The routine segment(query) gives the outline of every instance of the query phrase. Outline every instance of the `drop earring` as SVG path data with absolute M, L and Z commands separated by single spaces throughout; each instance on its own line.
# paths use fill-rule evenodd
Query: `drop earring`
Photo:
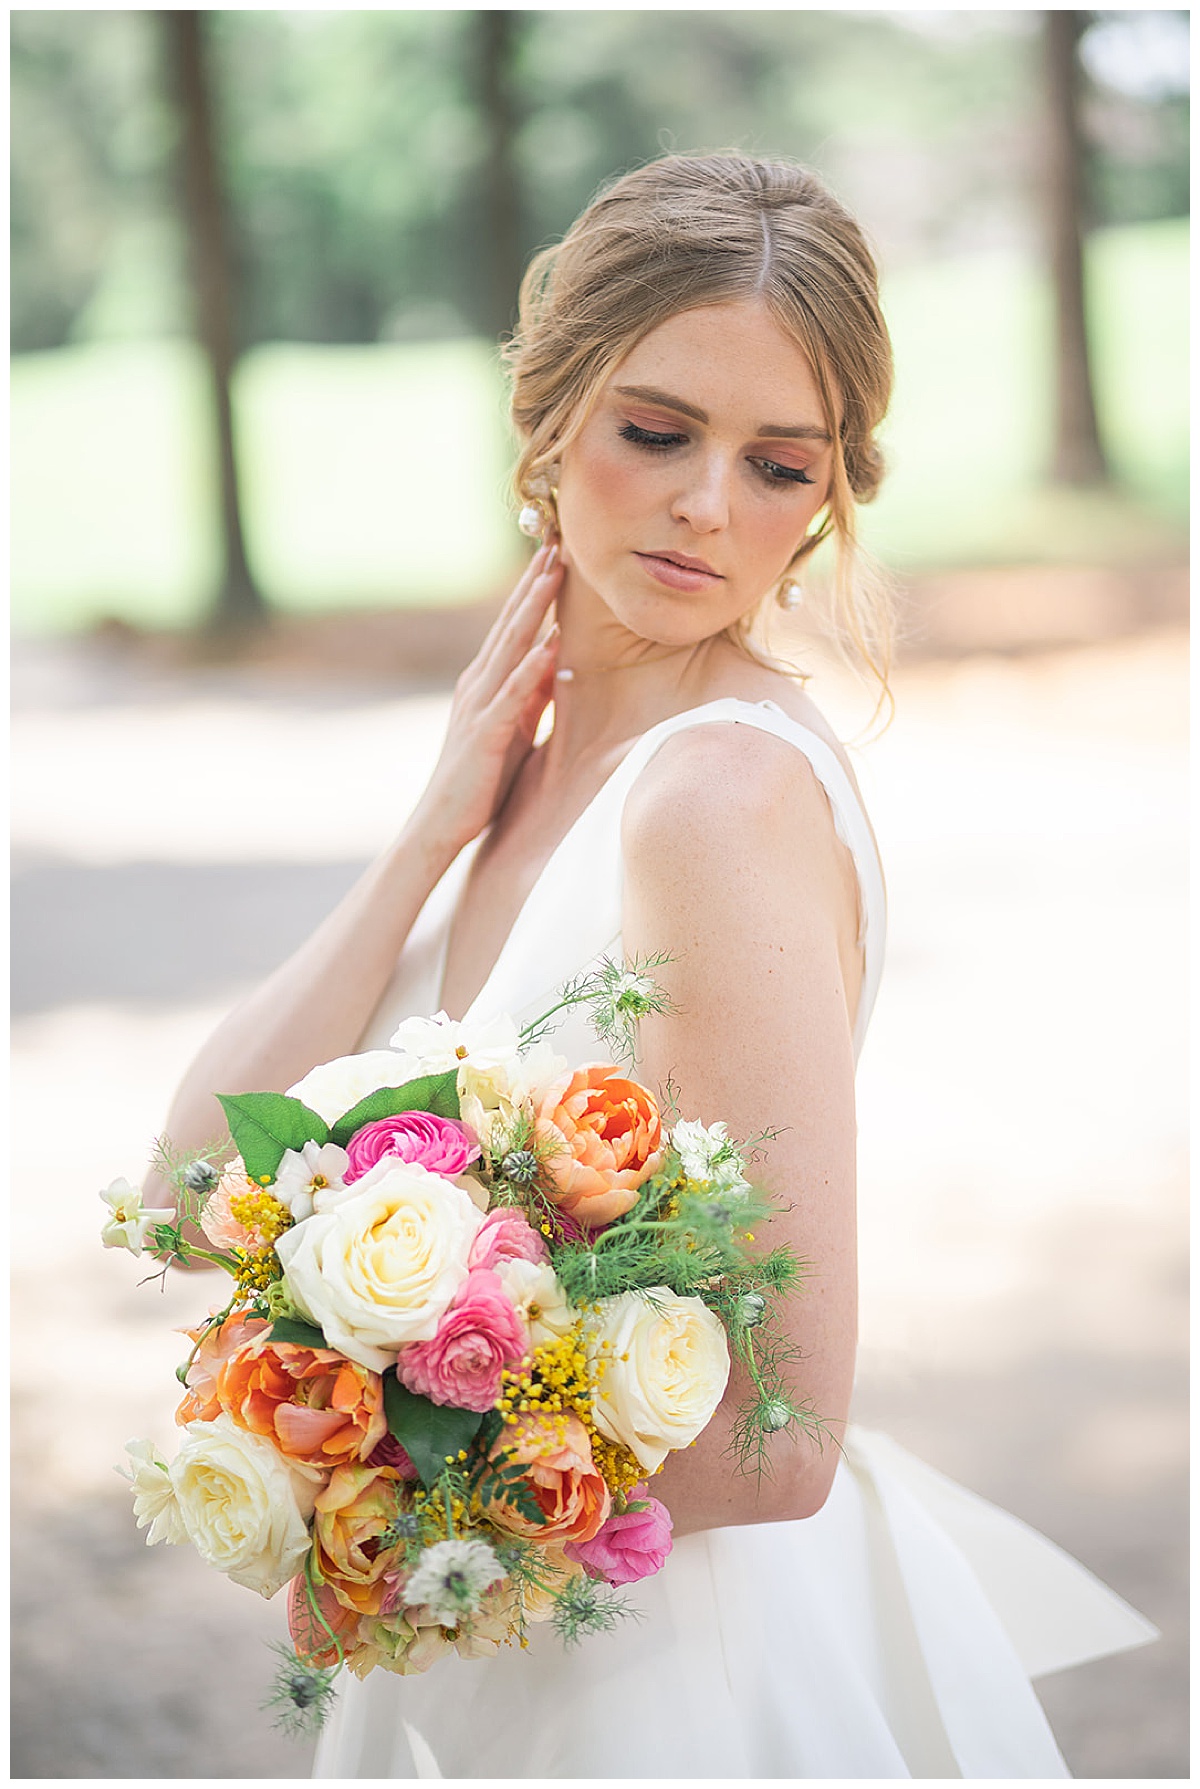
M 557 501 L 557 487 L 548 476 L 542 475 L 531 481 L 532 494 L 519 513 L 517 523 L 519 530 L 528 537 L 544 539 L 549 533 L 558 531 Z M 550 470 L 557 475 L 557 466 Z
M 803 588 L 795 579 L 789 578 L 783 581 L 778 590 L 776 599 L 779 607 L 785 611 L 792 612 L 798 609 L 802 606 L 804 598 Z

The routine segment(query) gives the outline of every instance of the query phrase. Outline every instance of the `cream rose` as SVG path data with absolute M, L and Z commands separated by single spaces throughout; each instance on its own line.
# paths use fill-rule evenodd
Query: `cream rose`
M 322 1475 L 290 1469 L 268 1440 L 242 1430 L 224 1413 L 211 1422 L 190 1423 L 185 1431 L 186 1439 L 168 1469 L 178 1513 L 190 1541 L 205 1560 L 239 1584 L 269 1599 L 302 1569 L 310 1544 L 307 1525 Z
M 415 1164 L 396 1159 L 371 1171 L 369 1187 L 328 1212 L 316 1214 L 285 1232 L 275 1244 L 288 1292 L 334 1347 L 357 1363 L 379 1373 L 393 1364 L 400 1345 L 432 1339 L 439 1321 L 467 1275 L 469 1249 L 484 1218 L 464 1188 Z
M 328 1124 L 333 1124 L 369 1094 L 383 1087 L 399 1087 L 416 1077 L 410 1058 L 394 1050 L 377 1050 L 341 1057 L 316 1066 L 286 1092 L 318 1114 Z
M 604 1302 L 588 1345 L 601 1364 L 593 1417 L 601 1435 L 631 1451 L 648 1471 L 656 1470 L 669 1451 L 686 1447 L 703 1430 L 721 1401 L 729 1376 L 730 1360 L 724 1327 L 699 1297 L 681 1297 L 666 1288 L 651 1288 L 645 1295 L 634 1291 Z

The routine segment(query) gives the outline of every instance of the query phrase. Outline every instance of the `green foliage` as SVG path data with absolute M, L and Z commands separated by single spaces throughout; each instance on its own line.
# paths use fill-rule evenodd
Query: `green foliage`
M 384 1375 L 384 1406 L 390 1432 L 407 1451 L 424 1486 L 429 1490 L 444 1473 L 448 1458 L 454 1458 L 473 1441 L 483 1421 L 483 1414 L 434 1404 L 431 1400 L 409 1390 L 399 1382 L 393 1369 Z
M 543 1526 L 549 1519 L 539 1504 L 528 1481 L 528 1466 L 517 1462 L 487 1465 L 475 1481 L 475 1489 L 485 1510 L 496 1501 L 503 1501 L 509 1504 L 523 1517 L 535 1526 Z
M 274 1177 L 285 1150 L 301 1151 L 307 1142 L 325 1143 L 330 1133 L 325 1121 L 298 1099 L 274 1092 L 253 1092 L 234 1095 L 217 1095 L 228 1120 L 233 1141 L 244 1162 L 247 1175 L 254 1180 Z
M 319 1327 L 295 1318 L 277 1318 L 273 1323 L 269 1339 L 273 1342 L 290 1344 L 315 1349 L 329 1347 L 328 1343 Z
M 616 1590 L 602 1581 L 580 1575 L 571 1578 L 554 1594 L 552 1625 L 566 1647 L 571 1648 L 587 1635 L 612 1631 L 625 1618 L 641 1619 L 641 1612 L 627 1602 Z
M 335 1122 L 330 1133 L 332 1142 L 344 1147 L 356 1130 L 376 1120 L 412 1111 L 421 1111 L 456 1120 L 460 1115 L 456 1070 L 450 1070 L 440 1074 L 419 1077 L 397 1088 L 385 1087 L 371 1093 Z
M 313 1738 L 319 1733 L 332 1708 L 339 1665 L 323 1668 L 307 1664 L 284 1643 L 273 1643 L 272 1648 L 281 1660 L 270 1692 L 262 1704 L 263 1709 L 276 1711 L 275 1725 L 290 1738 Z

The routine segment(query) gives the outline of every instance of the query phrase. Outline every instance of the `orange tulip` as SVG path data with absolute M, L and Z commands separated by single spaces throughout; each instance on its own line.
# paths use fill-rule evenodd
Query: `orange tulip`
M 403 1554 L 403 1542 L 380 1546 L 382 1538 L 403 1508 L 404 1486 L 397 1471 L 390 1467 L 353 1464 L 338 1467 L 316 1499 L 314 1528 L 315 1562 L 321 1577 L 344 1607 L 368 1615 L 380 1615 Z
M 270 1440 L 284 1457 L 301 1464 L 330 1468 L 368 1456 L 387 1431 L 381 1377 L 332 1350 L 262 1339 L 252 1348 L 239 1350 L 222 1368 L 216 1384 L 220 1403 L 241 1426 Z
M 218 1326 L 210 1326 L 204 1331 L 197 1329 L 183 1332 L 200 1343 L 188 1372 L 187 1392 L 176 1412 L 176 1422 L 182 1426 L 194 1421 L 213 1421 L 224 1407 L 218 1390 L 218 1381 L 225 1366 L 234 1355 L 271 1327 L 267 1320 L 250 1316 L 244 1312 L 235 1312 Z
M 527 1464 L 526 1482 L 547 1521 L 537 1525 L 507 1501 L 495 1501 L 488 1512 L 496 1525 L 535 1541 L 581 1541 L 593 1538 L 608 1517 L 611 1505 L 610 1491 L 592 1458 L 590 1438 L 581 1420 L 573 1414 L 531 1413 L 506 1426 L 494 1446 L 491 1457 L 498 1464 Z

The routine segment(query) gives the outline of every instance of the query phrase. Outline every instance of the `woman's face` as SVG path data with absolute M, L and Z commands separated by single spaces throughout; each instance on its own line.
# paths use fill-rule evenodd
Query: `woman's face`
M 678 314 L 644 337 L 612 374 L 578 435 L 561 454 L 557 501 L 564 558 L 571 580 L 596 594 L 618 622 L 641 638 L 676 646 L 709 638 L 752 610 L 785 572 L 829 492 L 832 445 L 813 372 L 805 355 L 762 305 L 746 301 L 701 308 Z

